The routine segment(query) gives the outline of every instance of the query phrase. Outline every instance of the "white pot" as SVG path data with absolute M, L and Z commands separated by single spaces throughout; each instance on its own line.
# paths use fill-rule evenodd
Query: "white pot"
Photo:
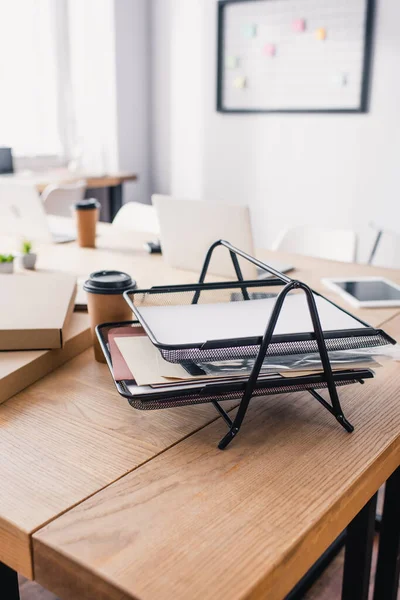
M 7 274 L 13 273 L 14 269 L 14 261 L 10 262 L 8 262 L 0 263 L 0 274 L 2 274 L 9 273 Z
M 22 264 L 23 268 L 27 269 L 31 269 L 31 270 L 35 268 L 35 266 L 37 258 L 37 254 L 35 253 L 29 253 L 27 254 L 23 254 L 22 257 Z

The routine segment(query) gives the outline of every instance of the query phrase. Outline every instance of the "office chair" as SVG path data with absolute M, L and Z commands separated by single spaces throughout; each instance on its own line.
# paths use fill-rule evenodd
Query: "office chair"
M 376 229 L 376 237 L 367 263 L 374 266 L 378 266 L 390 268 L 400 268 L 400 234 L 393 231 L 385 230 L 379 226 L 372 224 L 370 225 Z
M 355 232 L 348 230 L 333 229 L 307 226 L 296 226 L 298 227 L 288 228 L 283 231 L 273 245 L 271 249 L 296 254 L 301 254 L 314 257 L 346 262 L 354 262 L 356 258 L 357 240 Z
M 136 202 L 128 202 L 122 206 L 114 218 L 112 225 L 120 229 L 149 233 L 159 234 L 160 229 L 157 214 L 155 208 L 151 205 L 144 204 Z
M 86 187 L 86 182 L 84 181 L 75 182 L 66 184 L 52 184 L 47 186 L 42 193 L 41 197 L 45 207 L 46 213 L 59 216 L 72 217 L 71 206 L 84 198 Z

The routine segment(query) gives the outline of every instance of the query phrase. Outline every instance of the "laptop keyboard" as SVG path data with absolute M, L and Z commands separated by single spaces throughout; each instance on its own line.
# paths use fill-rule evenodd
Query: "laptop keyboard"
M 54 242 L 57 243 L 64 243 L 74 241 L 76 240 L 76 236 L 73 232 L 69 233 L 65 232 L 66 233 L 56 232 L 52 231 L 51 234 Z

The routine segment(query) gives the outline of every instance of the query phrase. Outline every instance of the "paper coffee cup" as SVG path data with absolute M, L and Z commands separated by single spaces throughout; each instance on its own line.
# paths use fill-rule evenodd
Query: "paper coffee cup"
M 100 203 L 95 198 L 81 200 L 74 204 L 76 222 L 78 243 L 80 247 L 88 247 L 95 248 L 96 226 L 99 216 Z
M 94 350 L 95 358 L 98 362 L 106 362 L 106 361 L 95 332 L 95 327 L 100 324 L 107 322 L 115 322 L 128 321 L 132 319 L 132 313 L 131 309 L 123 297 L 123 292 L 136 287 L 136 283 L 128 274 L 118 271 L 99 271 L 91 274 L 82 288 L 87 292 L 88 306 Z

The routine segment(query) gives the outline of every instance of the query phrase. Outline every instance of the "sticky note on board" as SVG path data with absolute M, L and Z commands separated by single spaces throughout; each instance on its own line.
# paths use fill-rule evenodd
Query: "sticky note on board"
M 236 89 L 243 89 L 246 87 L 247 83 L 246 77 L 242 76 L 239 76 L 235 78 L 233 84 Z
M 238 67 L 239 65 L 239 57 L 235 56 L 228 56 L 226 59 L 225 63 L 226 67 L 230 69 L 234 69 Z
M 327 36 L 327 33 L 326 28 L 320 27 L 322 28 L 318 28 L 315 32 L 316 39 L 321 41 L 326 40 Z
M 244 26 L 243 31 L 244 36 L 248 38 L 252 38 L 256 37 L 257 33 L 257 25 L 255 24 L 248 24 Z
M 264 45 L 263 50 L 264 55 L 271 57 L 274 57 L 276 54 L 276 45 L 271 43 L 268 43 Z
M 298 32 L 304 32 L 306 28 L 306 23 L 305 19 L 295 19 L 292 24 L 292 27 L 293 31 Z

